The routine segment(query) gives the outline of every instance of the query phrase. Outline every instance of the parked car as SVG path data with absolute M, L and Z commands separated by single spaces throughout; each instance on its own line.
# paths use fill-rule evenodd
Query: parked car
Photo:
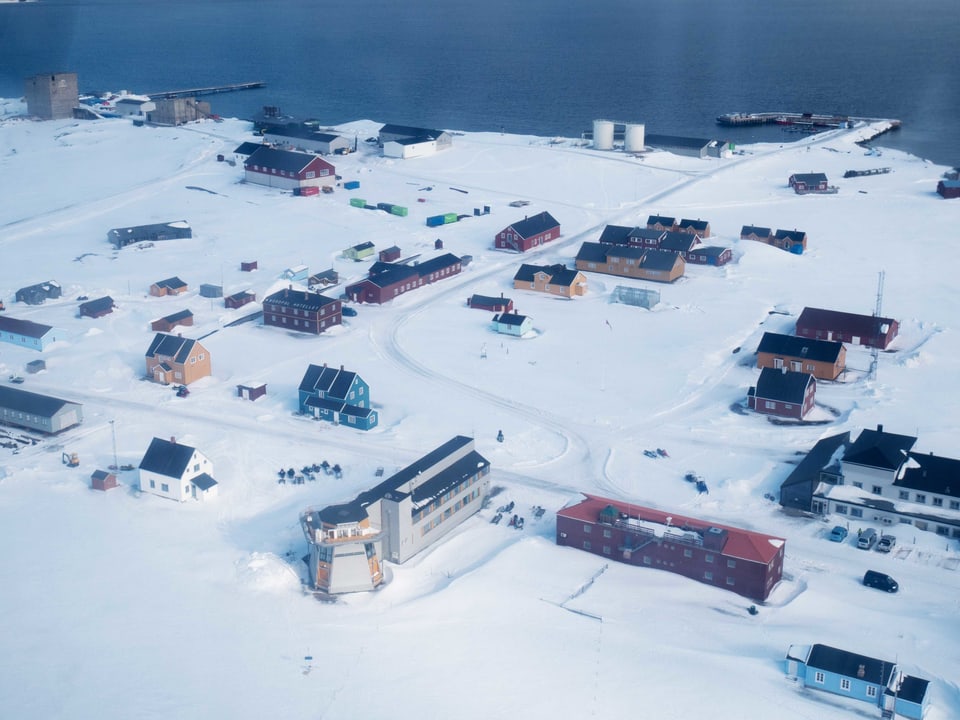
M 341 311 L 342 315 L 348 317 L 352 317 L 357 316 L 357 311 L 353 308 L 346 305 L 341 305 Z
M 894 593 L 898 591 L 899 587 L 898 583 L 891 577 L 887 574 L 871 570 L 867 570 L 862 581 L 864 586 L 880 589 L 890 593 Z
M 868 528 L 860 532 L 857 544 L 857 548 L 869 550 L 877 543 L 877 534 L 875 530 L 871 528 Z
M 847 528 L 843 526 L 835 526 L 831 531 L 829 535 L 829 540 L 835 542 L 843 542 L 846 538 L 848 534 Z
M 896 544 L 896 537 L 892 535 L 882 534 L 875 549 L 880 552 L 890 552 Z

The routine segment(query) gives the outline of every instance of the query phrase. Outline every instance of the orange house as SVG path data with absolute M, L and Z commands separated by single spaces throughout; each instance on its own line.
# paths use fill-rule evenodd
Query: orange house
M 570 269 L 561 264 L 549 266 L 541 266 L 522 264 L 514 277 L 514 289 L 527 289 L 568 298 L 585 295 L 587 288 L 587 281 L 585 276 L 576 269 Z
M 198 341 L 158 332 L 146 353 L 146 376 L 158 383 L 168 384 L 173 383 L 187 385 L 201 378 L 212 375 L 210 354 Z
M 160 297 L 168 295 L 178 295 L 187 292 L 188 288 L 187 284 L 177 277 L 173 277 L 158 281 L 152 284 L 149 289 L 150 295 Z

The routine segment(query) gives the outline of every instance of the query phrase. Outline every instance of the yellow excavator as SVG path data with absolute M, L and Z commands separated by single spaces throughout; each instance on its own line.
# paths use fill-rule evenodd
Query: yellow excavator
M 62 452 L 62 460 L 63 464 L 69 467 L 78 467 L 80 463 L 78 453 L 72 453 Z

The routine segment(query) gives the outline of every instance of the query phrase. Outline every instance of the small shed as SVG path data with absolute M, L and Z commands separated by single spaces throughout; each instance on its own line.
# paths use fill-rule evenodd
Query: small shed
M 45 370 L 46 369 L 46 365 L 44 360 L 39 359 L 31 361 L 26 364 L 26 369 L 27 373 L 31 374 L 35 374 Z
M 170 332 L 175 326 L 192 326 L 194 322 L 194 317 L 192 311 L 186 309 L 151 322 L 151 330 L 155 332 Z
M 492 323 L 493 329 L 498 333 L 518 336 L 522 336 L 533 329 L 532 320 L 529 316 L 513 313 L 505 312 L 494 316 Z
M 91 488 L 96 490 L 105 491 L 112 489 L 118 486 L 118 482 L 115 474 L 113 473 L 101 470 L 95 470 L 91 476 Z
M 200 297 L 211 298 L 218 298 L 223 297 L 223 291 L 222 286 L 211 284 L 201 284 L 199 290 Z
M 339 284 L 339 273 L 332 268 L 312 275 L 308 278 L 307 283 L 308 287 L 312 289 L 315 286 L 327 286 Z
M 344 250 L 343 254 L 345 258 L 351 259 L 358 261 L 370 256 L 374 254 L 375 250 L 374 242 L 367 241 L 353 246 Z
M 945 199 L 960 198 L 960 180 L 942 180 L 938 182 L 937 189 L 937 193 Z
M 401 251 L 398 246 L 394 245 L 379 252 L 379 260 L 383 262 L 392 262 L 400 259 Z
M 187 284 L 178 277 L 174 276 L 154 283 L 149 288 L 150 295 L 160 297 L 170 295 L 177 295 L 187 292 L 188 288 Z
M 254 260 L 255 261 L 242 261 L 240 265 L 240 270 L 243 272 L 251 272 L 258 269 L 258 261 Z
M 512 299 L 506 298 L 502 294 L 498 297 L 494 297 L 475 294 L 467 299 L 467 306 L 471 308 L 497 313 L 504 312 L 510 312 L 515 308 Z
M 36 305 L 41 304 L 48 299 L 56 299 L 61 297 L 62 291 L 61 286 L 56 282 L 51 280 L 22 288 L 16 291 L 15 300 L 27 304 Z
M 111 313 L 116 305 L 110 296 L 103 297 L 81 303 L 78 309 L 79 315 L 81 317 L 99 318 Z
M 224 307 L 235 309 L 252 302 L 256 301 L 256 293 L 249 291 L 243 291 L 230 295 L 224 299 Z
M 443 248 L 444 247 L 442 239 L 437 238 L 435 241 L 434 247 L 438 250 Z
M 266 395 L 266 384 L 251 385 L 237 384 L 237 396 L 254 402 L 258 398 Z

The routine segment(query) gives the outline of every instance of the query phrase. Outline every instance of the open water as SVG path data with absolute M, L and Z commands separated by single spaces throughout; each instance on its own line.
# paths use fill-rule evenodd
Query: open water
M 278 105 L 284 113 L 332 124 L 360 119 L 469 131 L 488 130 L 577 138 L 597 118 L 644 123 L 648 133 L 729 139 L 738 142 L 795 140 L 777 127 L 730 129 L 716 126 L 715 116 L 730 112 L 789 111 L 899 118 L 904 128 L 881 138 L 877 145 L 900 148 L 941 164 L 960 165 L 960 52 L 960 0 L 433 0 L 38 0 L 30 3 L 0 4 L 0 97 L 22 96 L 24 77 L 43 72 L 77 71 L 83 91 L 126 89 L 140 93 L 258 80 L 266 81 L 266 89 L 210 96 L 215 114 L 250 118 L 263 105 Z

